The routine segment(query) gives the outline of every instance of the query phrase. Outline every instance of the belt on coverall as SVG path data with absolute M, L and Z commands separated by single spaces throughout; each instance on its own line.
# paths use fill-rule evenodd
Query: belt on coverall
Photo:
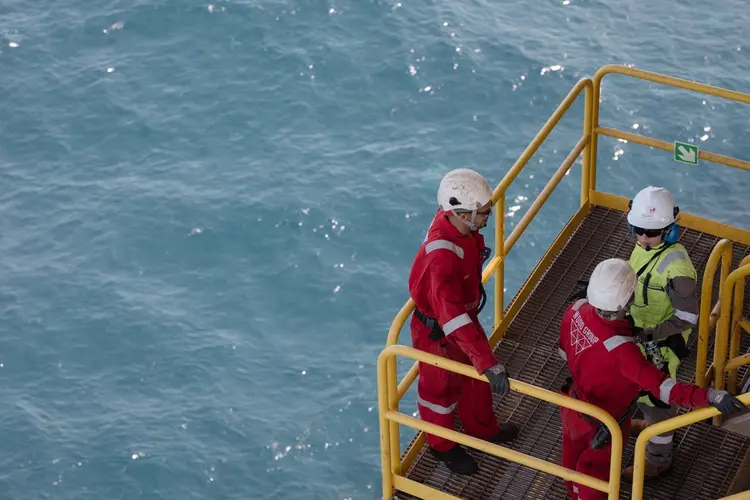
M 437 320 L 426 315 L 417 308 L 415 307 L 414 315 L 428 328 L 432 331 L 427 337 L 434 341 L 439 341 L 446 336 L 438 324 Z M 481 312 L 485 305 L 487 298 L 486 292 L 480 279 L 480 287 L 481 301 L 476 313 L 477 315 Z M 488 260 L 491 253 L 491 248 L 486 247 L 480 251 L 480 257 L 482 265 Z
M 439 341 L 445 337 L 445 335 L 437 320 L 426 315 L 415 306 L 414 314 L 431 332 L 427 337 L 434 341 Z M 487 298 L 486 292 L 482 284 L 480 284 L 481 301 L 476 313 L 478 315 L 485 306 Z
M 602 423 L 587 414 L 576 412 L 593 425 L 597 426 L 596 432 L 590 443 L 591 449 L 599 449 L 603 447 L 610 441 L 611 433 L 604 423 Z M 637 398 L 630 403 L 626 411 L 617 421 L 620 428 L 624 422 L 631 417 L 637 407 Z M 572 377 L 566 377 L 566 384 L 561 388 L 562 392 L 567 394 L 570 388 L 570 396 L 575 399 L 580 400 L 577 395 Z

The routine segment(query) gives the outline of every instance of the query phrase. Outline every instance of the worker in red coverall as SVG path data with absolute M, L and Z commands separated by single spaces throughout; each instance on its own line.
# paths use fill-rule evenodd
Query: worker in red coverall
M 573 382 L 567 388 L 568 395 L 602 408 L 620 422 L 623 435 L 628 437 L 631 417 L 641 389 L 648 391 L 667 403 L 689 408 L 713 406 L 725 414 L 740 413 L 745 406 L 727 391 L 702 388 L 670 378 L 644 357 L 634 341 L 631 322 L 625 316 L 632 302 L 637 279 L 634 271 L 627 261 L 619 259 L 608 259 L 598 264 L 591 275 L 587 290 L 587 298 L 580 298 L 569 306 L 562 319 L 559 341 L 560 356 L 567 361 Z M 563 426 L 562 463 L 564 467 L 607 481 L 609 476 L 611 446 L 607 429 L 593 418 L 565 408 L 560 408 Z M 566 480 L 566 485 L 573 500 L 600 499 L 608 498 L 605 493 Z
M 481 283 L 482 265 L 490 253 L 479 230 L 486 226 L 492 208 L 492 192 L 485 177 L 470 169 L 457 169 L 446 174 L 441 181 L 438 192 L 439 209 L 415 258 L 409 278 L 409 289 L 416 306 L 411 322 L 412 342 L 416 349 L 474 366 L 478 373 L 487 375 L 490 384 L 423 363 L 419 364 L 418 407 L 422 420 L 453 430 L 453 417 L 455 409 L 468 435 L 498 443 L 510 441 L 519 433 L 517 427 L 508 423 L 499 425 L 493 411 L 492 392 L 504 397 L 509 391 L 508 376 L 504 367 L 496 360 L 477 315 L 486 296 Z M 427 440 L 433 454 L 454 473 L 470 475 L 477 471 L 476 463 L 463 447 L 448 440 L 427 433 Z

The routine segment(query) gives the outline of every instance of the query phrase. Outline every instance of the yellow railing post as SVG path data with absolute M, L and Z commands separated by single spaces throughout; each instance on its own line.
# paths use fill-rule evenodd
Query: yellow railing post
M 712 407 L 708 407 L 695 410 L 661 422 L 650 425 L 643 430 L 639 435 L 636 442 L 634 453 L 634 465 L 631 500 L 642 500 L 643 496 L 644 479 L 645 471 L 646 447 L 649 440 L 655 436 L 678 429 L 720 414 L 718 410 Z M 750 393 L 741 395 L 738 398 L 746 405 L 750 405 Z
M 402 307 L 391 325 L 387 338 L 386 345 L 397 345 L 400 331 L 413 311 L 415 306 L 411 297 Z M 394 422 L 388 422 L 389 428 L 388 434 L 389 440 L 390 459 L 389 463 L 394 472 L 399 472 L 401 468 L 400 453 L 400 433 L 398 423 Z M 396 359 L 393 358 L 388 361 L 386 375 L 388 383 L 396 386 L 398 376 Z M 403 394 L 399 394 L 396 389 L 392 393 L 390 391 L 387 395 L 389 407 L 397 410 L 399 401 Z M 413 375 L 412 382 L 416 377 L 419 366 L 415 363 L 406 376 Z
M 389 397 L 389 383 L 388 371 L 389 373 L 392 359 L 395 366 L 395 357 L 387 359 L 383 364 L 379 359 L 377 370 L 378 409 L 380 433 L 381 461 L 382 486 L 383 500 L 389 500 L 393 495 L 393 475 L 391 459 L 391 439 L 390 432 L 391 428 L 390 424 L 385 417 L 386 412 L 390 410 Z
M 389 431 L 388 431 L 390 456 L 389 465 L 395 473 L 400 470 L 400 431 L 397 423 L 393 422 L 389 422 Z M 400 330 L 413 310 L 414 306 L 413 300 L 409 299 L 399 312 L 394 321 L 389 332 L 386 344 L 391 345 L 397 344 Z M 388 384 L 395 384 L 398 377 L 396 358 L 388 360 L 386 375 Z M 386 395 L 389 407 L 397 409 L 400 396 L 388 392 Z
M 730 271 L 732 245 L 730 241 L 722 238 L 714 247 L 709 257 L 704 271 L 701 290 L 701 299 L 698 332 L 698 341 L 696 361 L 696 384 L 703 388 L 708 386 L 706 367 L 707 363 L 708 343 L 711 331 L 710 325 L 713 284 L 718 265 L 721 261 L 722 267 L 720 278 L 720 289 Z
M 504 313 L 504 269 L 505 257 L 504 246 L 505 240 L 504 233 L 505 205 L 506 207 L 504 190 L 499 195 L 495 205 L 495 247 L 496 255 L 499 260 L 498 264 L 494 273 L 494 318 L 493 331 L 499 326 L 502 321 Z
M 595 152 L 596 142 L 594 138 L 595 134 L 593 125 L 594 121 L 593 114 L 594 110 L 593 103 L 594 93 L 592 87 L 586 87 L 585 94 L 583 136 L 589 135 L 591 138 L 583 153 L 581 179 L 581 206 L 586 205 L 589 201 L 589 194 L 591 187 L 592 156 L 595 156 Z
M 391 466 L 394 473 L 399 473 L 401 468 L 400 457 L 400 430 L 397 422 L 391 422 L 389 431 L 391 443 L 390 445 L 391 459 Z M 389 389 L 387 394 L 388 398 L 389 408 L 397 410 L 399 405 L 399 397 L 396 390 L 390 391 L 391 387 L 396 387 L 397 381 L 397 364 L 395 358 L 388 365 L 387 380 Z
M 589 191 L 596 191 L 596 183 L 598 147 L 598 140 L 599 134 L 595 131 L 599 128 L 601 91 L 601 76 L 596 72 L 592 80 L 593 86 L 591 109 L 591 128 L 592 132 L 591 139 L 591 153 L 589 169 Z

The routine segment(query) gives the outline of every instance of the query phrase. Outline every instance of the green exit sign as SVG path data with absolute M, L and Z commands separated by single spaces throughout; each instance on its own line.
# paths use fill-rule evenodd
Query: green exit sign
M 674 161 L 695 165 L 698 165 L 699 147 L 694 144 L 675 141 L 674 146 Z

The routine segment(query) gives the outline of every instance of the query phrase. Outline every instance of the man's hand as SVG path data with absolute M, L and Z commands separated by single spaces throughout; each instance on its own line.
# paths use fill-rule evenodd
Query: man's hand
M 653 328 L 644 328 L 633 326 L 632 329 L 632 335 L 636 341 L 636 342 L 644 344 L 648 342 L 653 342 L 653 332 L 654 334 Z
M 498 364 L 486 370 L 484 373 L 488 378 L 492 392 L 501 396 L 502 397 L 506 396 L 509 392 L 509 380 L 504 366 L 498 363 Z
M 636 342 L 643 343 L 645 342 L 645 333 L 643 328 L 633 326 L 632 331 L 632 335 L 634 338 Z
M 726 391 L 724 390 L 718 390 L 711 388 L 708 396 L 709 404 L 713 406 L 726 415 L 730 415 L 740 413 L 747 407 L 738 399 Z

